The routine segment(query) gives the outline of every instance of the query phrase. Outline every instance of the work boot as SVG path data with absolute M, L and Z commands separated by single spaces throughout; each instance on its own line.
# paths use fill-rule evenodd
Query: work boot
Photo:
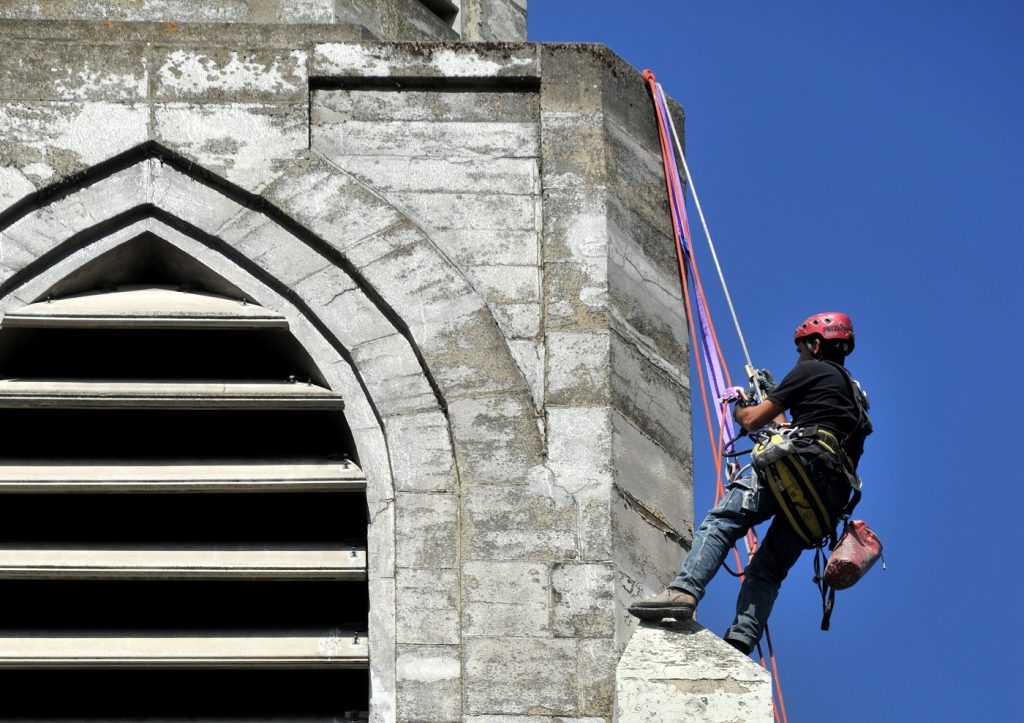
M 680 589 L 669 587 L 657 595 L 637 602 L 628 607 L 629 613 L 643 621 L 652 622 L 659 621 L 664 618 L 673 618 L 680 621 L 692 618 L 698 600 L 692 595 Z

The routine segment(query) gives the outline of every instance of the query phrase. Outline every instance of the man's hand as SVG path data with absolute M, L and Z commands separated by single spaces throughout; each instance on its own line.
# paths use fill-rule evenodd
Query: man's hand
M 734 408 L 733 415 L 736 422 L 749 432 L 759 429 L 772 421 L 783 425 L 788 424 L 784 414 L 785 408 L 779 403 L 770 400 L 766 400 L 753 406 L 741 406 L 738 402 Z

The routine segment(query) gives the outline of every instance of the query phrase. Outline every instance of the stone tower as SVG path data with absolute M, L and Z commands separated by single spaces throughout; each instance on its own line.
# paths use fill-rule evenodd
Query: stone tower
M 691 537 L 692 513 L 687 342 L 652 109 L 638 72 L 602 46 L 527 44 L 525 0 L 15 0 L 0 2 L 0 356 L 0 500 L 10 524 L 0 545 L 0 575 L 9 605 L 0 626 L 0 666 L 7 668 L 8 709 L 24 717 L 338 720 L 524 723 L 613 720 L 618 662 L 634 630 L 624 604 L 670 577 Z M 37 684 L 64 693 L 39 698 Z

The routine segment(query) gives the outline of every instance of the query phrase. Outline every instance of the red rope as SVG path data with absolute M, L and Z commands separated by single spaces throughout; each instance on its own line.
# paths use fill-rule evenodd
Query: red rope
M 658 132 L 675 243 L 676 256 L 689 335 L 694 353 L 713 351 L 721 363 L 727 386 L 733 386 L 714 324 L 708 313 L 707 320 L 712 350 L 705 348 L 696 330 L 691 305 L 691 281 L 694 297 L 706 310 L 708 306 L 691 242 L 690 262 L 693 268 L 692 276 L 688 271 L 682 249 L 682 240 L 690 241 L 691 237 L 684 209 L 679 208 L 678 203 L 685 203 L 678 188 L 673 182 L 669 158 L 674 158 L 674 150 L 658 107 L 658 90 L 654 73 L 648 69 L 642 75 L 655 103 Z M 698 360 L 694 365 L 697 370 L 700 391 L 716 473 L 715 487 L 717 503 L 724 494 L 722 475 L 725 446 L 727 442 L 728 410 L 723 408 L 717 441 L 711 418 L 711 407 L 708 397 L 708 384 L 705 380 L 702 364 Z M 776 723 L 788 723 L 776 659 L 769 629 L 766 624 L 765 637 L 774 686 L 773 715 Z M 752 529 L 745 534 L 749 551 L 748 563 L 759 545 L 756 532 Z M 734 545 L 733 552 L 741 582 L 745 570 L 742 563 L 738 547 Z M 761 667 L 768 667 L 759 641 L 758 646 Z M 674 183 L 680 183 L 677 175 Z

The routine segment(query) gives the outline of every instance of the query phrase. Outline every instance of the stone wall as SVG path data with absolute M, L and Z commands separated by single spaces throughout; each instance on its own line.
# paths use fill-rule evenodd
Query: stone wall
M 357 26 L 24 22 L 0 21 L 0 283 L 4 310 L 26 303 L 97 255 L 147 233 L 177 247 L 288 321 L 333 388 L 343 391 L 359 457 L 368 477 L 371 672 L 373 720 L 497 723 L 608 721 L 613 717 L 616 663 L 634 628 L 624 604 L 670 579 L 691 536 L 692 512 L 687 343 L 651 104 L 637 71 L 598 45 L 378 44 Z
M 426 40 L 505 41 L 526 41 L 526 0 L 207 0 L 200 2 L 193 0 L 49 0 L 29 3 L 10 0 L 1 0 L 0 19 L 107 21 L 151 21 L 173 23 L 292 24 L 337 24 L 365 28 L 375 39 L 393 41 Z

